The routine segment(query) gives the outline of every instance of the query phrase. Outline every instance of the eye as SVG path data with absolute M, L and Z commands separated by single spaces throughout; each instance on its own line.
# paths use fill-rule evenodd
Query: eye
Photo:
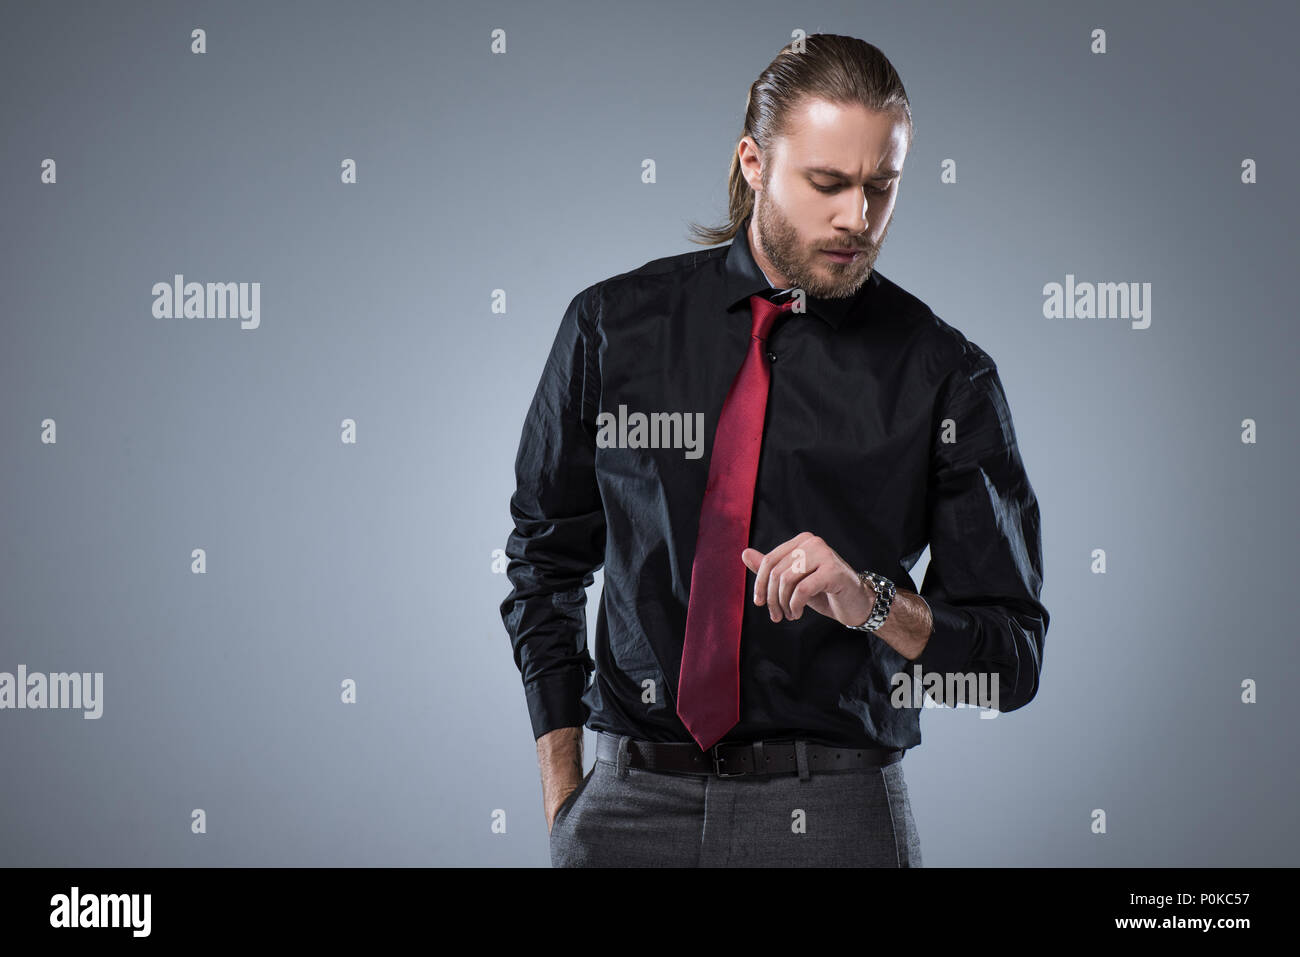
M 818 192 L 829 193 L 837 192 L 843 186 L 837 185 L 826 187 L 813 183 L 812 184 Z M 871 188 L 867 189 L 868 194 L 883 195 L 889 193 L 892 185 L 887 185 L 882 188 Z

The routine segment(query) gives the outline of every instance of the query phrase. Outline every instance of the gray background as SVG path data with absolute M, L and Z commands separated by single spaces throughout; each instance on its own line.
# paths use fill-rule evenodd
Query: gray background
M 565 304 L 586 284 L 689 248 L 685 223 L 720 219 L 747 87 L 795 30 L 855 34 L 880 46 L 903 75 L 919 130 L 879 268 L 986 349 L 998 363 L 1043 518 L 1049 628 L 1041 692 L 1027 709 L 986 721 L 974 710 L 930 710 L 906 767 L 927 865 L 1293 865 L 1300 862 L 1296 737 L 1285 697 L 1296 684 L 1296 344 L 1293 310 L 1297 211 L 1293 4 L 1045 4 L 595 2 L 458 6 L 405 3 L 34 4 L 6 7 L 0 37 L 0 207 L 3 211 L 0 372 L 0 671 L 104 671 L 104 717 L 57 710 L 0 712 L 0 864 L 23 865 L 546 865 L 547 841 L 532 734 L 498 606 L 510 584 L 490 563 L 507 536 L 518 431 Z M 179 273 L 198 281 L 262 282 L 262 324 L 152 318 L 151 285 Z M 1043 319 L 1042 286 L 1077 280 L 1152 282 L 1153 324 Z M 358 445 L 339 443 L 342 418 L 358 420 Z M 339 184 L 343 158 L 359 162 L 359 184 Z M 1242 158 L 1258 161 L 1259 184 L 1240 184 Z M 1242 679 L 1259 681 L 1259 704 L 1239 702 Z M 207 810 L 208 834 L 190 834 L 190 809 Z M 58 160 L 58 185 L 38 181 L 43 158 Z M 38 441 L 43 418 L 58 420 L 58 445 Z M 193 547 L 208 550 L 207 575 L 189 573 Z M 208 53 L 189 53 L 193 27 L 208 30 Z M 339 703 L 339 682 L 358 681 L 358 704 Z M 1092 28 L 1106 29 L 1109 53 L 1089 53 Z M 1239 441 L 1244 417 L 1258 420 L 1258 445 Z M 1090 833 L 1091 809 L 1106 809 L 1108 834 Z M 507 54 L 489 53 L 490 31 L 507 30 Z M 1106 549 L 1108 574 L 1090 573 L 1092 549 Z M 508 291 L 508 314 L 490 313 L 494 288 Z M 644 157 L 657 161 L 657 184 L 639 181 Z M 507 833 L 491 833 L 492 810 L 507 811 Z M 947 158 L 957 161 L 957 184 L 938 180 Z

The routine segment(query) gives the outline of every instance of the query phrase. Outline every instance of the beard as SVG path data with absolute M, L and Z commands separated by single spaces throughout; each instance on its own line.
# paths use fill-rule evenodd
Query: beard
M 754 221 L 758 239 L 765 254 L 776 270 L 788 280 L 790 285 L 803 289 L 806 294 L 821 298 L 843 298 L 855 294 L 869 278 L 892 221 L 893 210 L 878 242 L 872 243 L 865 235 L 850 244 L 839 238 L 825 241 L 827 248 L 842 248 L 848 246 L 861 251 L 858 259 L 848 263 L 833 262 L 819 251 L 824 241 L 815 240 L 812 246 L 806 246 L 793 224 L 776 204 L 767 200 L 771 191 L 765 190 L 756 197 Z

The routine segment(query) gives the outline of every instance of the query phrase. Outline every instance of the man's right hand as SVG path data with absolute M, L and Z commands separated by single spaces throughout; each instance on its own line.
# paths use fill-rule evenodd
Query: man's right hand
M 583 777 L 582 762 L 583 728 L 580 726 L 554 729 L 537 739 L 536 744 L 543 791 L 544 808 L 549 834 L 559 808 L 573 791 L 581 784 Z

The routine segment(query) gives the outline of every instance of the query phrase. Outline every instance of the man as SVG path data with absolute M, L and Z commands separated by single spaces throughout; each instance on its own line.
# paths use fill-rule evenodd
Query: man
M 521 434 L 507 550 L 513 591 L 500 606 L 523 680 L 540 762 L 553 865 L 767 866 L 792 865 L 920 866 L 920 844 L 899 759 L 919 742 L 920 693 L 898 676 L 925 676 L 925 692 L 947 704 L 966 699 L 978 675 L 981 704 L 1007 713 L 1036 694 L 1049 615 L 1040 601 L 1042 569 L 1038 503 L 1023 468 L 1004 391 L 990 356 L 873 268 L 890 223 L 912 134 L 911 109 L 896 71 L 877 48 L 854 38 L 813 34 L 802 50 L 786 47 L 754 84 L 731 170 L 729 224 L 700 234 L 727 246 L 660 259 L 590 287 L 574 297 L 563 318 Z M 586 643 L 585 590 L 603 562 L 605 578 L 591 659 Z M 582 775 L 582 725 L 598 731 L 598 760 Z M 932 557 L 919 595 L 908 573 L 928 543 Z

